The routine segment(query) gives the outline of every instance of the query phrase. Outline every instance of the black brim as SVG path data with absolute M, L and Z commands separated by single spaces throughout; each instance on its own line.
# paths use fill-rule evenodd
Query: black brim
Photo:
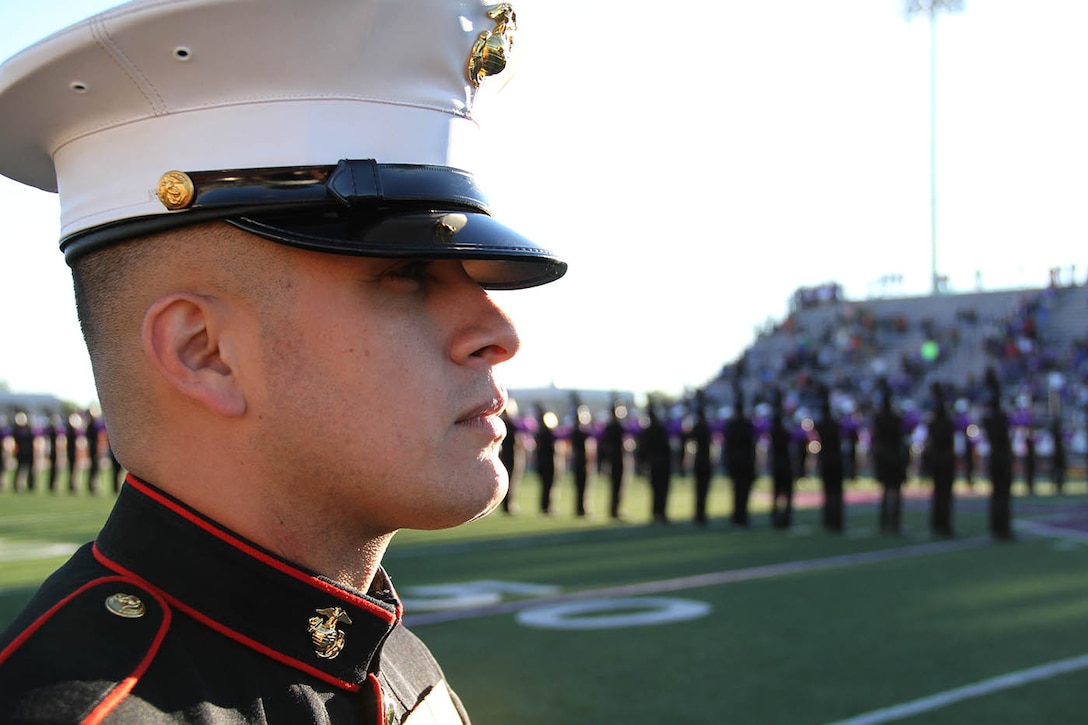
M 451 212 L 421 211 L 383 215 L 345 213 L 339 209 L 322 213 L 263 214 L 226 218 L 228 223 L 251 234 L 286 245 L 319 252 L 357 256 L 399 258 L 462 259 L 467 274 L 486 289 L 505 290 L 533 287 L 556 280 L 565 274 L 567 265 L 552 254 L 486 214 L 466 211 Z

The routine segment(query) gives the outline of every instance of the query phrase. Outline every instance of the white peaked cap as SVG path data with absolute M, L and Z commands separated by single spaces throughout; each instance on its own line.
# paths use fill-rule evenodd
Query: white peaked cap
M 459 257 L 508 263 L 481 265 L 484 286 L 513 288 L 540 284 L 562 276 L 566 266 L 551 254 L 492 219 L 471 173 L 484 139 L 474 114 L 478 94 L 490 94 L 509 79 L 516 54 L 516 16 L 508 5 L 483 4 L 478 0 L 138 0 L 101 13 L 48 37 L 0 65 L 0 174 L 61 196 L 61 243 L 69 260 L 93 249 L 161 229 L 218 217 L 274 241 L 343 254 Z M 179 171 L 196 190 L 169 209 L 159 185 L 170 171 Z

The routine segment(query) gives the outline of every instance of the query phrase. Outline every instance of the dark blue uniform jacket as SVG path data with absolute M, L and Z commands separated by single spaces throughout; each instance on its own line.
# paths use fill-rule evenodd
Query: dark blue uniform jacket
M 44 583 L 27 607 L 0 637 L 0 723 L 402 723 L 461 723 L 469 720 L 427 648 L 400 624 L 401 608 L 383 571 L 368 594 L 350 591 L 286 561 L 223 528 L 154 487 L 130 476 L 96 542 L 86 545 Z

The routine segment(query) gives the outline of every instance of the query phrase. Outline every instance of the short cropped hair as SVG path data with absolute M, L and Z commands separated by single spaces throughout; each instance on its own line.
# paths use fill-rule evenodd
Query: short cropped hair
M 148 402 L 150 379 L 143 365 L 142 326 L 149 302 L 148 291 L 156 295 L 163 291 L 183 291 L 194 280 L 213 289 L 225 290 L 264 306 L 287 289 L 280 276 L 288 263 L 284 247 L 230 228 L 224 221 L 202 223 L 127 241 L 88 254 L 73 261 L 72 270 L 77 313 L 92 365 L 99 398 L 108 427 L 113 420 L 109 434 L 123 453 L 129 428 L 146 426 L 157 412 Z
M 145 379 L 138 374 L 136 356 L 140 351 L 140 326 L 143 312 L 126 291 L 138 284 L 150 258 L 155 252 L 156 240 L 148 239 L 122 243 L 82 256 L 72 264 L 73 283 L 77 314 L 91 362 L 98 394 L 114 454 L 124 463 L 124 425 L 119 425 L 137 409 L 135 403 L 146 395 Z

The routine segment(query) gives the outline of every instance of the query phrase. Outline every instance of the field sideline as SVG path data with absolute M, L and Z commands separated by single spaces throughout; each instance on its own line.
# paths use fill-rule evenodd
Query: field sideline
M 1082 722 L 1088 677 L 1088 484 L 1076 480 L 1058 497 L 1042 484 L 1034 497 L 1021 490 L 1014 503 L 1018 541 L 993 544 L 986 532 L 986 486 L 957 488 L 955 540 L 932 539 L 928 533 L 928 488 L 913 484 L 902 537 L 879 535 L 873 484 L 864 481 L 852 486 L 845 535 L 820 530 L 816 481 L 802 482 L 795 524 L 788 532 L 770 529 L 765 504 L 768 481 L 758 483 L 751 531 L 728 526 L 728 479 L 716 478 L 711 493 L 711 526 L 702 529 L 690 523 L 693 508 L 691 479 L 677 478 L 670 502 L 671 525 L 650 525 L 647 482 L 637 477 L 628 483 L 625 523 L 573 517 L 570 480 L 559 480 L 558 515 L 543 518 L 535 513 L 536 483 L 530 476 L 516 490 L 521 513 L 513 517 L 498 512 L 478 522 L 445 532 L 400 532 L 385 561 L 406 604 L 408 624 L 430 644 L 477 723 L 683 723 Z M 92 538 L 108 510 L 110 497 L 4 493 L 0 493 L 0 623 L 7 623 L 45 575 L 63 561 L 71 547 Z M 593 510 L 605 511 L 604 482 L 597 482 Z

